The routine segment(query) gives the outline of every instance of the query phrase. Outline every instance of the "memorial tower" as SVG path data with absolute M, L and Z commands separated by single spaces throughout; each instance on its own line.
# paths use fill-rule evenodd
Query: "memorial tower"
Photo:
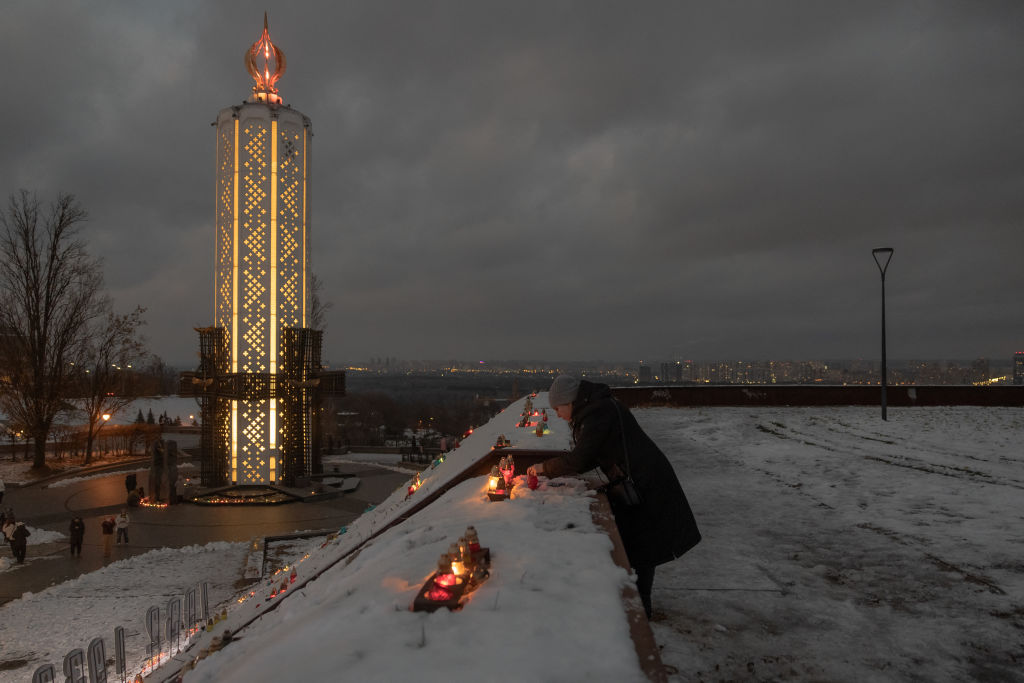
M 312 134 L 310 118 L 283 102 L 276 85 L 286 68 L 285 54 L 271 40 L 265 14 L 263 33 L 245 53 L 245 65 L 254 82 L 250 99 L 220 111 L 214 124 L 216 131 L 214 326 L 200 329 L 201 368 L 187 378 L 201 402 L 203 415 L 203 485 L 293 485 L 319 470 L 316 401 L 324 375 L 333 375 L 327 393 L 343 393 L 343 373 L 321 373 L 320 361 L 321 331 L 308 328 L 311 301 L 310 236 L 310 210 Z

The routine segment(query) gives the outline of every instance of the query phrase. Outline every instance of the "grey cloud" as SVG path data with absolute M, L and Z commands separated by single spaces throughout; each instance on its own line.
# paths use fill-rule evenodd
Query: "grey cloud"
M 888 283 L 893 357 L 1006 357 L 1021 346 L 1022 325 L 1012 311 L 1024 280 L 1014 256 L 1021 250 L 1022 48 L 1024 9 L 1016 3 L 783 3 L 613 2 L 331 3 L 308 1 L 270 12 L 271 35 L 289 57 L 289 70 L 280 83 L 284 99 L 313 119 L 313 261 L 332 302 L 325 354 L 335 362 L 387 355 L 415 358 L 839 357 L 873 357 L 877 344 L 878 275 L 869 253 L 874 245 L 897 248 Z M 149 332 L 157 352 L 173 362 L 193 362 L 194 326 L 212 319 L 213 215 L 213 120 L 218 110 L 245 99 L 250 87 L 240 56 L 261 31 L 262 5 L 194 1 L 159 7 L 122 3 L 12 8 L 0 30 L 0 59 L 21 66 L 9 75 L 18 106 L 8 106 L 0 187 L 76 192 L 91 215 L 89 234 L 106 263 L 108 283 L 120 305 L 149 305 Z

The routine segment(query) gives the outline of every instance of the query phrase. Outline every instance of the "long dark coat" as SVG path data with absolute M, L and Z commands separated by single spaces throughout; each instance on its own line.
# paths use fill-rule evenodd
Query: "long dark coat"
M 85 523 L 79 518 L 74 518 L 70 523 L 69 528 L 70 540 L 72 543 L 76 542 L 80 542 L 83 540 L 85 531 Z
M 27 545 L 27 538 L 31 535 L 30 533 L 23 523 L 18 522 L 12 535 L 11 544 L 14 549 L 24 549 Z
M 654 566 L 675 559 L 696 545 L 702 539 L 694 517 L 677 476 L 667 458 L 643 430 L 628 409 L 613 398 L 607 385 L 581 380 L 571 419 L 574 446 L 568 454 L 550 459 L 543 463 L 543 474 L 552 477 L 582 473 L 599 467 L 606 477 L 613 478 L 616 469 L 626 472 L 624 452 L 628 452 L 630 472 L 640 491 L 643 503 L 635 507 L 625 507 L 612 501 L 612 510 L 630 562 L 633 567 Z

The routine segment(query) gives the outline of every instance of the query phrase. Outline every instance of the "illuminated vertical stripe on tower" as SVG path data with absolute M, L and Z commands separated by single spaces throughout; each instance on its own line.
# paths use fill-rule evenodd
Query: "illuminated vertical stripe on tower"
M 271 201 L 270 220 L 270 326 L 270 346 L 269 365 L 272 383 L 276 383 L 277 365 L 277 344 L 279 333 L 278 325 L 277 294 L 278 242 L 277 227 L 278 163 L 278 127 L 276 118 L 271 121 L 271 180 L 270 197 Z M 276 448 L 277 427 L 276 422 L 276 398 L 271 398 L 269 408 L 269 448 L 272 450 Z M 273 467 L 270 474 L 273 482 Z
M 231 314 L 232 325 L 231 338 L 231 365 L 233 373 L 238 371 L 238 301 L 239 279 L 239 221 L 238 217 L 239 205 L 239 121 L 237 116 L 234 120 L 234 150 L 233 173 L 233 222 L 232 291 Z
M 275 375 L 277 371 L 277 341 L 278 333 L 277 322 L 278 318 L 277 301 L 277 275 L 278 263 L 277 208 L 278 178 L 277 157 L 278 143 L 277 136 L 278 132 L 277 119 L 271 121 L 271 177 L 270 198 L 271 202 L 270 213 L 270 242 L 269 246 L 270 258 L 270 352 L 269 356 L 270 374 Z
M 308 304 L 307 281 L 307 259 L 309 255 L 307 216 L 307 200 L 308 154 L 307 144 L 308 128 L 303 125 L 303 158 L 302 185 L 302 250 L 300 256 L 302 263 L 302 305 L 301 324 L 303 328 L 307 327 L 307 308 Z
M 231 484 L 238 484 L 237 462 L 238 456 L 238 441 L 237 437 L 238 425 L 238 400 L 231 400 Z
M 234 119 L 233 202 L 232 285 L 231 320 L 231 366 L 233 374 L 238 371 L 238 320 L 239 260 L 239 221 L 238 217 L 239 205 L 239 120 L 236 115 Z M 236 485 L 238 481 L 237 470 L 238 438 L 238 401 L 231 401 L 231 483 Z

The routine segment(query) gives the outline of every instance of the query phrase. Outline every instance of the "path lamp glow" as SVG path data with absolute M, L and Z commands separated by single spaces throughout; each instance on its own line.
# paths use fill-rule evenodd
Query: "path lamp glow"
M 97 431 L 97 435 L 98 433 L 100 428 L 101 428 L 108 422 L 111 417 L 111 414 L 107 413 L 101 414 L 101 418 L 103 422 L 98 426 Z
M 887 421 L 887 397 L 886 393 L 887 385 L 886 338 L 885 291 L 885 274 L 893 253 L 893 248 L 877 248 L 872 250 L 872 254 L 881 274 L 882 290 L 881 323 L 881 418 Z

